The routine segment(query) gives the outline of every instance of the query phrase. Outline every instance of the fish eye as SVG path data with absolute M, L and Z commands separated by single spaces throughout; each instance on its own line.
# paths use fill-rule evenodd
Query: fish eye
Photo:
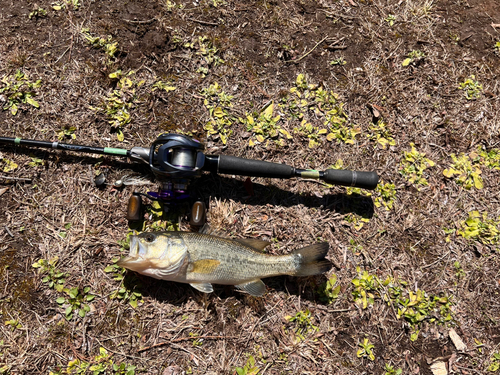
M 144 238 L 146 241 L 147 242 L 151 243 L 152 242 L 155 240 L 155 235 L 151 233 L 149 233 L 145 235 Z

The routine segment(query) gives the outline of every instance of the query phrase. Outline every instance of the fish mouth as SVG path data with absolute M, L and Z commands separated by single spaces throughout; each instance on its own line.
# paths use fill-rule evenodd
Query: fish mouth
M 116 263 L 118 266 L 130 269 L 134 269 L 136 264 L 144 261 L 143 255 L 146 253 L 144 249 L 137 236 L 134 235 L 130 237 L 130 246 L 129 255 L 121 259 Z
M 138 236 L 134 235 L 132 235 L 131 237 L 130 235 L 129 256 L 130 257 L 138 257 L 141 252 L 140 245 L 140 243 L 138 239 Z

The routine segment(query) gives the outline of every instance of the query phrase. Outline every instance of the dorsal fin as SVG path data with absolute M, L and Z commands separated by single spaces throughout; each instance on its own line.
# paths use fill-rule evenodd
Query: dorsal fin
M 270 242 L 265 241 L 257 239 L 232 239 L 235 241 L 247 246 L 251 247 L 256 250 L 261 251 L 263 251 L 269 244 L 270 246 Z
M 199 229 L 198 233 L 203 234 L 215 236 L 225 238 L 227 238 L 227 236 L 223 233 L 210 227 L 211 226 L 207 223 L 206 223 Z
M 207 223 L 206 223 L 199 229 L 198 233 L 203 234 L 211 234 L 212 230 L 209 224 Z
M 258 251 L 263 251 L 271 243 L 266 241 L 255 239 L 249 238 L 251 239 L 230 239 L 240 243 L 246 246 L 248 246 Z M 225 238 L 229 238 L 219 231 L 213 230 L 208 223 L 205 223 L 198 233 L 210 235 Z

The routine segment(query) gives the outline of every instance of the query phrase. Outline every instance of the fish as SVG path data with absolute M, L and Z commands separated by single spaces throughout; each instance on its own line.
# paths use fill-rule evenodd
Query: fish
M 284 275 L 299 276 L 310 276 L 324 273 L 330 270 L 332 266 L 331 262 L 325 258 L 328 252 L 329 246 L 327 242 L 317 243 L 294 251 L 287 255 L 270 255 L 262 252 L 271 243 L 257 239 L 231 239 L 210 234 L 197 232 L 166 231 L 162 232 L 147 232 L 130 236 L 130 248 L 129 255 L 117 261 L 118 266 L 158 279 L 190 284 L 194 288 L 204 293 L 214 292 L 212 284 L 233 285 L 239 290 L 258 297 L 265 293 L 266 288 L 261 279 L 269 277 Z

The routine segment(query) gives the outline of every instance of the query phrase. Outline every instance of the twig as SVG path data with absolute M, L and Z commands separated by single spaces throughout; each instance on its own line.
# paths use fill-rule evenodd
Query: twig
M 349 309 L 351 308 L 345 309 L 339 309 L 333 310 L 323 306 L 319 305 L 314 308 L 319 310 L 326 311 L 329 313 L 338 313 L 354 311 L 357 309 Z
M 33 180 L 29 178 L 21 178 L 13 177 L 2 175 L 0 175 L 0 179 L 11 180 L 21 181 L 30 182 Z
M 214 23 L 201 20 L 191 18 L 187 18 L 187 20 L 189 20 L 193 22 L 199 23 L 203 25 L 214 26 L 219 26 L 219 24 L 218 23 Z
M 7 226 L 4 227 L 7 233 L 13 238 L 14 238 L 14 236 L 11 232 Z
M 146 24 L 151 23 L 157 20 L 155 19 L 157 18 L 152 18 L 154 19 L 139 21 L 141 20 L 130 20 L 124 19 L 125 22 L 139 24 Z
M 450 254 L 451 251 L 448 251 L 447 253 L 435 261 L 433 263 L 422 266 L 421 265 L 421 269 L 429 268 L 430 267 L 437 263 L 443 259 Z
M 235 339 L 239 337 L 233 336 L 193 336 L 191 337 L 186 337 L 178 338 L 173 340 L 167 341 L 160 343 L 155 344 L 138 350 L 138 353 L 141 353 L 150 349 L 167 345 L 174 343 L 190 340 L 209 339 L 213 340 L 220 339 Z
M 71 46 L 68 46 L 67 48 L 62 54 L 55 62 L 54 64 L 56 64 L 63 58 L 66 53 L 70 50 Z
M 296 63 L 297 63 L 306 57 L 312 52 L 323 42 L 329 37 L 327 36 L 326 36 L 313 47 L 310 51 L 306 53 L 301 57 L 297 59 L 289 60 L 284 61 L 287 63 L 289 62 Z

